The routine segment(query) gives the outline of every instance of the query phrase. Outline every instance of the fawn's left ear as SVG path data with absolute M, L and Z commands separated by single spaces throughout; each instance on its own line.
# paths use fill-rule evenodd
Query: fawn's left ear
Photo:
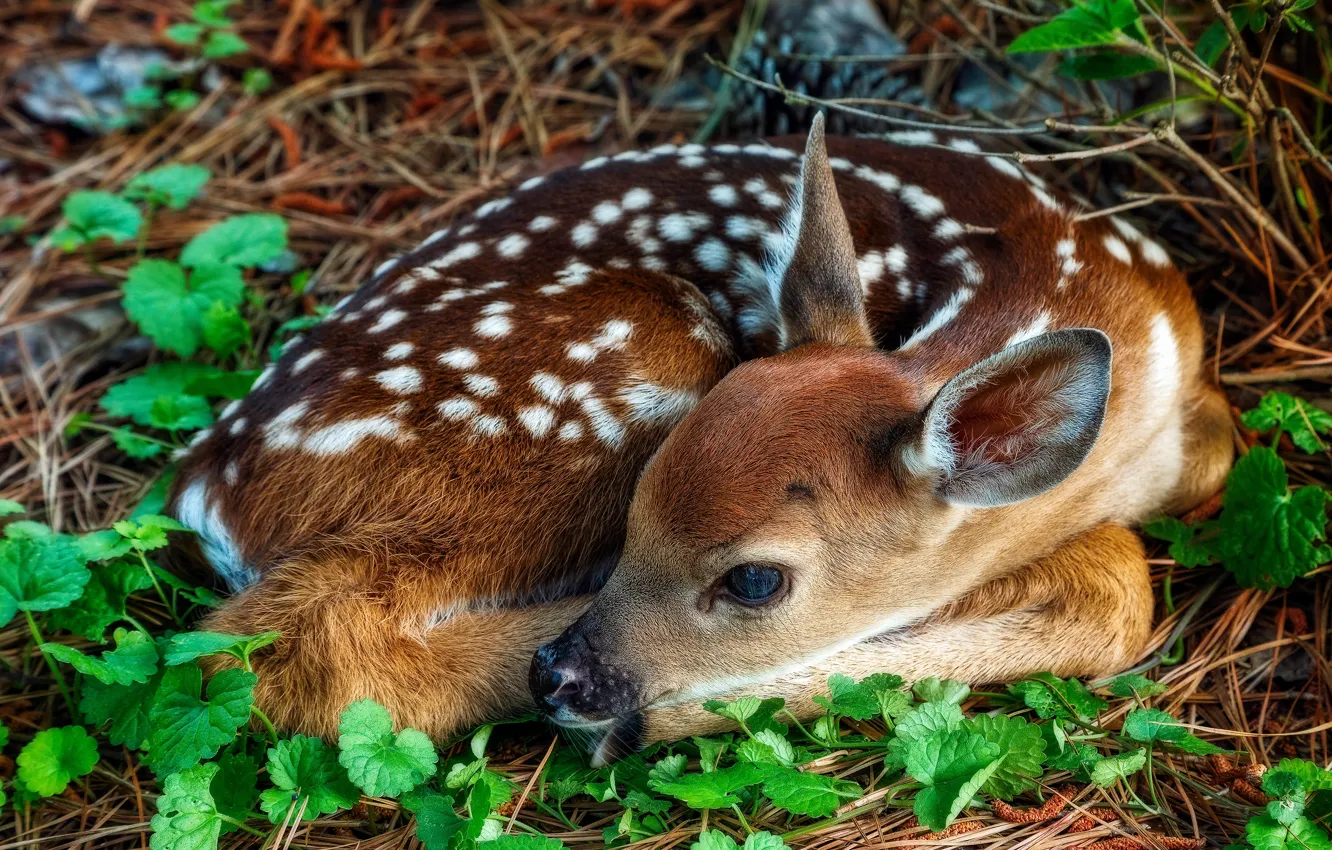
M 782 320 L 782 348 L 787 349 L 809 342 L 868 347 L 873 345 L 864 307 L 863 291 L 851 232 L 836 189 L 824 139 L 824 116 L 820 112 L 815 118 L 808 137 L 797 192 L 785 219 L 785 243 L 775 258 L 771 281 L 776 285 L 774 295 Z

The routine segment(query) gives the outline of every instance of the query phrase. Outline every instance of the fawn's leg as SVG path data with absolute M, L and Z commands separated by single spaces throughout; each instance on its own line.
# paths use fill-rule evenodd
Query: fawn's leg
M 1210 385 L 1200 385 L 1194 392 L 1192 402 L 1185 408 L 1182 475 L 1166 507 L 1166 513 L 1177 514 L 1192 509 L 1219 491 L 1223 485 L 1232 463 L 1234 455 L 1233 426 L 1229 401 L 1219 389 Z
M 727 700 L 746 695 L 784 697 L 788 708 L 803 719 L 823 712 L 811 698 L 827 692 L 827 677 L 838 672 L 858 679 L 875 672 L 897 673 L 910 681 L 934 675 L 975 683 L 1004 681 L 1045 670 L 1061 676 L 1099 676 L 1129 666 L 1141 652 L 1150 633 L 1153 599 L 1142 543 L 1136 534 L 1120 526 L 1103 525 L 1084 534 L 1027 568 L 982 587 L 916 626 L 861 644 L 821 660 L 799 673 L 718 697 Z M 646 711 L 643 741 L 674 740 L 693 734 L 708 734 L 730 728 L 725 720 L 692 703 Z
M 440 740 L 480 722 L 510 716 L 532 707 L 527 682 L 530 660 L 537 646 L 556 637 L 586 609 L 592 597 L 576 596 L 545 604 L 487 610 L 431 605 L 431 600 L 449 598 L 440 586 L 449 574 L 415 565 L 404 568 L 382 555 L 322 553 L 272 566 L 262 581 L 231 599 L 204 621 L 202 628 L 244 635 L 270 629 L 281 631 L 283 638 L 253 658 L 256 703 L 280 728 L 320 736 L 336 735 L 340 712 L 353 700 L 370 697 L 388 707 L 397 725 L 417 728 Z

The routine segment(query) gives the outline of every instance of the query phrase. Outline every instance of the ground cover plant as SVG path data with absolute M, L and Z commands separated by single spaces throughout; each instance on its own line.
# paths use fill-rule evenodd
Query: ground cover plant
M 0 847 L 320 847 L 531 848 L 627 846 L 762 850 L 929 842 L 1130 848 L 1332 848 L 1327 496 L 1332 429 L 1325 319 L 1329 266 L 1320 211 L 1329 203 L 1327 12 L 1307 1 L 1166 7 L 1134 0 L 885 7 L 909 51 L 897 58 L 851 57 L 906 76 L 922 96 L 898 104 L 830 103 L 734 60 L 762 5 L 639 2 L 419 7 L 374 4 L 204 2 L 63 7 L 3 15 L 2 52 L 28 64 L 117 43 L 157 47 L 170 59 L 122 94 L 122 118 L 97 130 L 33 123 L 7 93 L 0 132 L 1 367 L 0 490 Z M 906 683 L 888 670 L 859 681 L 832 676 L 820 718 L 801 723 L 776 699 L 707 704 L 737 731 L 652 748 L 607 768 L 591 769 L 576 746 L 536 723 L 488 725 L 439 747 L 368 699 L 346 706 L 337 743 L 278 732 L 254 703 L 251 657 L 282 637 L 190 631 L 199 614 L 219 600 L 209 583 L 166 556 L 191 531 L 162 514 L 172 455 L 253 384 L 264 364 L 376 266 L 482 200 L 529 176 L 606 151 L 722 130 L 716 115 L 743 101 L 887 113 L 883 129 L 957 122 L 1028 132 L 1007 137 L 1065 187 L 1148 223 L 1192 278 L 1212 337 L 1216 372 L 1232 393 L 1239 458 L 1223 492 L 1185 517 L 1161 517 L 1145 526 L 1161 608 L 1151 652 L 1133 672 L 1092 684 L 1043 674 L 982 689 L 940 679 Z M 1006 100 L 967 111 L 947 107 L 979 66 Z M 230 654 L 240 664 L 206 679 L 201 659 Z M 728 93 L 715 101 L 664 94 L 710 86 Z M 107 307 L 115 321 L 87 328 L 78 318 Z M 47 343 L 62 320 L 74 342 Z

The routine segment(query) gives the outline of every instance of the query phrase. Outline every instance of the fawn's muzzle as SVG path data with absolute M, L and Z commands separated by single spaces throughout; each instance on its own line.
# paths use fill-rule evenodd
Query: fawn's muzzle
M 529 671 L 529 687 L 537 708 L 557 723 L 575 725 L 614 719 L 636 711 L 640 707 L 639 688 L 635 677 L 626 670 L 606 660 L 579 622 L 571 626 L 558 638 L 542 646 L 536 651 Z

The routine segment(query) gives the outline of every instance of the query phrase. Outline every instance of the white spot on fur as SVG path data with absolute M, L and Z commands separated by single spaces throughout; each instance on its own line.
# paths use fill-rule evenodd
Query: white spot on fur
M 264 446 L 270 449 L 279 449 L 292 448 L 300 444 L 300 432 L 297 425 L 307 412 L 309 406 L 307 402 L 302 401 L 291 405 L 277 414 L 264 425 Z
M 1043 189 L 1033 185 L 1029 189 L 1038 202 L 1049 209 L 1056 212 L 1062 212 L 1062 208 L 1056 199 Z
M 585 162 L 581 165 L 580 170 L 593 170 L 599 168 L 609 162 L 609 158 L 605 156 L 599 156 Z
M 1049 328 L 1051 317 L 1048 312 L 1042 312 L 1038 317 L 1025 327 L 1019 330 L 1009 338 L 1004 347 L 1009 347 L 1045 333 Z
M 556 422 L 555 412 L 549 407 L 541 405 L 524 408 L 518 412 L 517 417 L 521 425 L 534 436 L 540 438 L 545 436 L 554 426 Z
M 690 213 L 673 213 L 661 218 L 658 224 L 658 231 L 665 240 L 673 242 L 685 242 L 692 241 L 695 237 L 695 232 L 705 229 L 711 222 L 710 217 L 702 213 L 692 212 Z
M 557 224 L 557 220 L 553 217 L 548 215 L 534 217 L 528 225 L 528 230 L 535 233 L 540 233 L 549 231 Z
M 918 345 L 955 319 L 964 305 L 973 297 L 974 291 L 966 286 L 955 291 L 947 302 L 932 315 L 927 322 L 914 332 L 910 338 L 901 345 L 899 350 L 908 350 Z
M 507 429 L 504 421 L 501 417 L 483 414 L 475 417 L 470 421 L 471 426 L 476 433 L 481 436 L 496 436 L 504 433 Z
M 900 190 L 900 198 L 919 216 L 926 219 L 930 219 L 943 213 L 945 208 L 942 201 L 919 186 L 911 185 L 905 185 Z
M 621 205 L 625 211 L 635 211 L 643 209 L 647 207 L 653 202 L 654 198 L 653 194 L 646 188 L 637 187 L 627 191 L 622 198 Z
M 629 416 L 631 420 L 673 424 L 684 417 L 697 403 L 698 396 L 691 390 L 671 389 L 648 382 L 642 382 L 624 388 L 619 393 L 617 398 L 629 408 Z
M 566 350 L 567 356 L 572 359 L 582 362 L 590 362 L 596 358 L 598 352 L 594 347 L 586 343 L 571 343 Z
M 497 251 L 501 256 L 509 259 L 513 259 L 521 256 L 530 244 L 530 240 L 522 234 L 515 233 L 507 236 L 500 240 L 497 244 Z
M 571 232 L 571 239 L 576 246 L 582 248 L 588 247 L 596 242 L 598 231 L 596 226 L 590 222 L 584 221 L 576 225 Z
M 496 315 L 512 311 L 513 305 L 509 302 L 498 301 L 484 305 L 480 311 L 481 315 L 486 316 Z
M 1139 244 L 1139 249 L 1145 261 L 1152 265 L 1159 267 L 1164 267 L 1169 266 L 1171 262 L 1170 257 L 1166 250 L 1158 243 L 1153 240 L 1144 237 Z
M 457 421 L 469 418 L 477 412 L 478 406 L 474 400 L 466 397 L 454 397 L 438 404 L 438 409 L 445 420 Z
M 480 219 L 503 210 L 512 204 L 511 198 L 498 198 L 485 203 L 476 210 L 474 214 L 474 218 Z
M 400 436 L 401 428 L 398 422 L 386 416 L 376 416 L 362 419 L 348 420 L 320 428 L 310 433 L 305 441 L 304 447 L 306 451 L 319 455 L 341 454 L 348 452 L 363 440 L 369 437 L 393 438 Z
M 450 232 L 451 228 L 446 227 L 432 233 L 422 244 L 423 247 L 428 246 L 446 237 Z
M 480 397 L 490 397 L 496 395 L 500 389 L 498 381 L 493 377 L 486 375 L 472 373 L 464 375 L 463 383 L 469 392 Z
M 710 271 L 718 272 L 723 271 L 730 265 L 731 249 L 719 239 L 712 237 L 699 244 L 695 249 L 694 256 L 697 262 L 704 268 Z
M 981 149 L 973 140 L 964 138 L 953 138 L 948 141 L 948 146 L 956 150 L 969 153 L 979 153 Z
M 448 268 L 458 263 L 475 258 L 481 253 L 481 246 L 475 242 L 466 242 L 460 244 L 431 264 L 432 268 L 441 269 Z
M 472 350 L 465 348 L 455 348 L 440 354 L 437 359 L 440 364 L 457 369 L 471 369 L 477 365 L 479 358 Z
M 863 289 L 867 292 L 870 286 L 882 278 L 886 269 L 885 255 L 879 251 L 870 251 L 858 259 L 858 270 Z
M 732 239 L 743 240 L 759 238 L 769 232 L 769 226 L 764 220 L 747 216 L 731 216 L 725 220 L 726 235 Z
M 1023 179 L 1023 171 L 1015 163 L 1005 156 L 999 155 L 985 156 L 986 162 L 992 167 L 1004 174 L 1011 177 L 1019 179 Z
M 612 201 L 604 201 L 597 204 L 592 210 L 591 215 L 593 220 L 600 225 L 609 225 L 619 220 L 623 215 L 623 211 L 619 205 Z
M 600 399 L 590 396 L 582 400 L 581 407 L 593 432 L 598 438 L 611 447 L 617 447 L 621 444 L 624 431 L 622 423 L 605 405 Z
M 369 311 L 373 311 L 378 309 L 384 305 L 387 301 L 386 296 L 381 295 L 373 298 L 368 301 L 363 305 L 363 309 Z
M 565 393 L 565 388 L 562 381 L 556 376 L 543 372 L 538 372 L 531 377 L 529 381 L 531 385 L 541 397 L 553 404 L 558 404 L 563 400 Z
M 291 368 L 291 374 L 299 374 L 324 355 L 324 352 L 320 349 L 314 349 L 300 356 L 293 364 Z
M 409 366 L 400 366 L 380 372 L 374 376 L 374 380 L 386 389 L 390 391 L 402 394 L 408 394 L 418 392 L 421 388 L 421 376 L 418 370 Z
M 386 311 L 380 315 L 375 323 L 366 331 L 369 333 L 378 333 L 388 329 L 399 323 L 408 315 L 403 311 L 394 309 Z
M 1117 259 L 1126 264 L 1132 264 L 1132 256 L 1127 246 L 1122 240 L 1115 236 L 1111 235 L 1107 235 L 1104 239 L 1104 246 L 1109 253 Z
M 233 436 L 239 435 L 244 431 L 247 424 L 247 419 L 244 417 L 240 417 L 231 424 L 229 428 L 229 433 Z
M 908 261 L 908 256 L 903 246 L 897 245 L 889 249 L 885 255 L 885 262 L 887 267 L 890 272 L 896 275 L 900 275 L 905 272 Z
M 520 191 L 526 191 L 535 188 L 543 183 L 547 179 L 543 176 L 535 176 L 525 181 L 518 187 Z
M 934 231 L 934 236 L 939 239 L 944 240 L 951 240 L 962 236 L 965 231 L 961 224 L 955 220 L 950 218 L 943 218 L 937 224 Z
M 505 336 L 512 330 L 513 322 L 505 315 L 493 315 L 479 320 L 474 324 L 473 329 L 476 334 L 485 338 L 500 338 Z
M 402 360 L 409 356 L 415 348 L 413 344 L 408 342 L 400 342 L 389 347 L 384 354 L 385 358 L 391 360 Z
M 738 201 L 738 194 L 732 186 L 724 184 L 711 187 L 708 194 L 710 200 L 716 205 L 726 207 L 734 207 Z
M 928 130 L 905 130 L 886 134 L 887 139 L 897 144 L 905 146 L 917 146 L 937 143 L 937 138 L 934 133 Z
M 562 441 L 571 442 L 580 439 L 583 433 L 583 426 L 578 421 L 568 421 L 559 429 L 559 437 Z

